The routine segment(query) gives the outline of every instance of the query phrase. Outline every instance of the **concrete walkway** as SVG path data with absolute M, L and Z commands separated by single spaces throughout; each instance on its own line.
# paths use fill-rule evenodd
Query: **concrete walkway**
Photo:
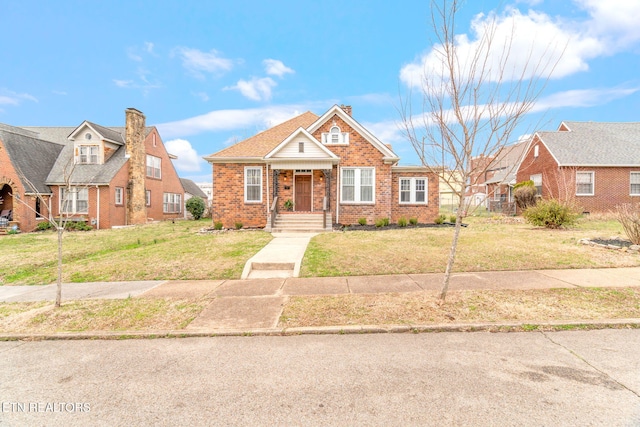
M 318 233 L 273 233 L 274 238 L 263 248 L 246 262 L 241 279 L 254 279 L 299 277 L 301 263 L 310 240 Z
M 63 285 L 63 301 L 78 299 L 112 299 L 132 297 L 146 298 L 198 299 L 210 300 L 204 310 L 189 325 L 185 330 L 171 332 L 171 334 L 201 334 L 282 333 L 277 327 L 279 318 L 289 297 L 309 295 L 365 294 L 378 293 L 408 293 L 440 290 L 443 273 L 412 274 L 315 278 L 278 278 L 235 280 L 169 281 L 77 283 Z M 450 286 L 450 290 L 533 289 L 595 287 L 640 287 L 640 267 L 622 268 L 480 272 L 454 273 Z M 55 285 L 41 286 L 0 286 L 0 302 L 55 300 Z M 638 324 L 640 319 L 630 319 Z M 152 330 L 141 334 L 153 334 Z M 363 326 L 353 326 L 357 329 Z

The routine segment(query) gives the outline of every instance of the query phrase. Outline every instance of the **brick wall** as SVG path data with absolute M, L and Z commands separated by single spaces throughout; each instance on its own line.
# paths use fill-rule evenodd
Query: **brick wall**
M 244 227 L 264 227 L 266 223 L 267 213 L 266 164 L 229 163 L 213 165 L 213 205 L 212 220 L 222 222 L 224 228 L 235 228 L 235 222 L 241 222 Z M 256 166 L 262 168 L 262 201 L 258 203 L 244 203 L 244 175 L 245 167 Z
M 402 217 L 408 220 L 413 217 L 417 218 L 419 223 L 433 223 L 439 212 L 439 180 L 437 174 L 414 172 L 393 172 L 392 187 L 393 195 L 391 222 L 396 223 Z M 399 199 L 399 178 L 410 178 L 412 177 L 426 177 L 428 181 L 427 186 L 427 204 L 400 204 Z
M 575 202 L 585 212 L 607 212 L 614 209 L 616 205 L 623 203 L 636 202 L 640 201 L 640 196 L 630 197 L 630 171 L 640 172 L 640 166 L 636 168 L 606 167 L 564 167 L 558 168 L 557 163 L 545 146 L 536 137 L 525 156 L 517 174 L 517 182 L 529 180 L 531 175 L 542 174 L 542 198 L 556 198 Z M 594 172 L 594 195 L 590 196 L 576 195 L 576 173 L 581 171 L 588 172 Z M 537 144 L 539 152 L 538 157 L 534 157 L 534 148 Z

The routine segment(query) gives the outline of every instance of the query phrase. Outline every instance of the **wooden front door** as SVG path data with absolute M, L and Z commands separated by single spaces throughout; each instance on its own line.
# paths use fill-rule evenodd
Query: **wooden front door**
M 295 179 L 295 202 L 294 207 L 295 211 L 311 211 L 311 175 L 298 175 Z

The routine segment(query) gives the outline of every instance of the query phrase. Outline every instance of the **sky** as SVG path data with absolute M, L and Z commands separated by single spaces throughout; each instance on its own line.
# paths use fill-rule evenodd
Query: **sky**
M 132 107 L 144 112 L 148 124 L 157 126 L 169 152 L 178 156 L 174 163 L 180 176 L 199 182 L 211 181 L 211 167 L 202 158 L 308 110 L 320 116 L 335 104 L 352 105 L 353 117 L 382 141 L 392 145 L 404 165 L 420 164 L 416 153 L 401 130 L 401 106 L 408 99 L 417 104 L 421 77 L 433 64 L 437 39 L 431 23 L 430 2 L 414 0 L 308 0 L 142 1 L 0 0 L 0 53 L 0 123 L 18 126 L 76 126 L 87 120 L 105 126 L 124 126 L 124 109 Z M 539 52 L 562 46 L 564 51 L 550 75 L 547 85 L 513 139 L 536 130 L 555 130 L 562 121 L 640 121 L 640 48 L 640 0 L 464 0 L 457 17 L 456 38 L 462 52 L 474 49 L 487 19 L 495 17 L 500 29 L 515 29 L 514 52 Z M 514 70 L 524 55 L 514 55 Z

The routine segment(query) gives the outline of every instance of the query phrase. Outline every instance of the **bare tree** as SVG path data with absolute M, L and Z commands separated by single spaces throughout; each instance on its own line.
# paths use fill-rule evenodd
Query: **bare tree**
M 60 209 L 58 217 L 53 216 L 51 205 L 43 193 L 38 190 L 37 186 L 28 179 L 19 169 L 18 173 L 22 181 L 32 191 L 30 191 L 40 202 L 41 206 L 47 206 L 48 222 L 55 228 L 57 235 L 57 281 L 55 307 L 61 307 L 62 291 L 63 253 L 63 235 L 71 216 L 68 206 L 71 201 L 70 196 L 79 189 L 86 189 L 88 192 L 88 186 L 79 186 L 73 183 L 72 178 L 75 167 L 75 163 L 73 158 L 63 167 L 63 172 L 64 184 L 59 186 L 62 190 L 60 198 Z M 37 214 L 40 214 L 24 200 L 21 197 L 20 202 L 24 204 L 30 210 Z
M 471 200 L 465 196 L 470 188 L 478 183 L 492 161 L 478 161 L 478 159 L 498 158 L 512 139 L 512 134 L 535 105 L 564 50 L 564 46 L 539 46 L 532 43 L 525 52 L 516 42 L 516 23 L 507 29 L 496 14 L 488 14 L 477 29 L 478 39 L 473 43 L 461 44 L 461 40 L 456 33 L 460 2 L 455 0 L 431 0 L 431 23 L 437 37 L 432 52 L 425 63 L 420 84 L 422 106 L 414 113 L 411 92 L 404 100 L 400 109 L 404 131 L 425 167 L 440 176 L 444 170 L 458 171 L 450 175 L 449 188 L 459 196 L 455 228 L 440 296 L 441 303 L 445 300 L 455 259 L 463 217 L 470 207 Z

